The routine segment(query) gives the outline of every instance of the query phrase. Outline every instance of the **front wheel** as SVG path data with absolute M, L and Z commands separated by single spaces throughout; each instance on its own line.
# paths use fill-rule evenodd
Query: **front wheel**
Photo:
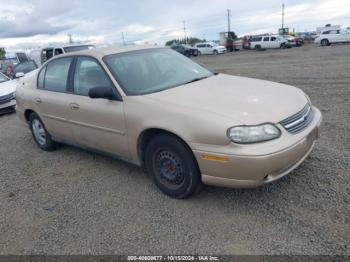
M 214 55 L 218 55 L 218 51 L 216 50 L 214 50 L 213 53 Z
M 37 145 L 42 149 L 46 151 L 52 151 L 56 149 L 57 145 L 52 139 L 51 135 L 48 133 L 42 121 L 36 113 L 31 113 L 29 122 L 31 131 L 34 139 Z
M 192 152 L 184 142 L 174 136 L 166 134 L 160 134 L 151 141 L 146 148 L 145 157 L 145 164 L 147 172 L 150 174 L 158 188 L 168 196 L 181 199 L 189 197 L 195 193 L 198 192 L 202 185 L 200 173 L 197 163 L 192 153 Z
M 324 46 L 329 46 L 330 44 L 328 40 L 326 39 L 324 39 L 321 41 L 321 45 Z

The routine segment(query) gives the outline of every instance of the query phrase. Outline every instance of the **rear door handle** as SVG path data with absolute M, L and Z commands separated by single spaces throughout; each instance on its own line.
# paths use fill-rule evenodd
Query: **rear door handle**
M 81 107 L 79 105 L 75 103 L 71 103 L 70 106 L 71 109 L 73 110 L 77 110 Z
M 34 100 L 36 104 L 37 103 L 38 104 L 42 102 L 43 101 L 39 98 L 35 98 Z

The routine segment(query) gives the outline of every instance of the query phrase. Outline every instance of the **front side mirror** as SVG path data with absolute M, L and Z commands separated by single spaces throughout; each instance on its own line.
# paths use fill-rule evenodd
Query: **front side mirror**
M 90 89 L 88 94 L 90 98 L 97 99 L 95 98 L 100 98 L 114 100 L 118 100 L 116 96 L 111 87 L 94 87 Z
M 19 72 L 15 74 L 15 78 L 20 78 L 24 76 L 25 74 L 23 72 Z

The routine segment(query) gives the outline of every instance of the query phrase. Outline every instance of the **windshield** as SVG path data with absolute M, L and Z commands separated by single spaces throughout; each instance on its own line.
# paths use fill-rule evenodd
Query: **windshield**
M 0 72 L 0 83 L 4 82 L 10 80 L 2 74 Z
M 90 49 L 94 49 L 96 47 L 93 45 L 82 45 L 80 46 L 75 46 L 65 47 L 63 48 L 65 52 L 66 53 L 78 51 Z
M 157 92 L 181 85 L 191 82 L 196 81 L 212 76 L 213 74 L 208 70 L 182 55 L 170 49 L 165 48 L 163 49 L 158 48 L 108 55 L 103 59 L 113 75 L 124 91 L 128 95 L 139 95 Z

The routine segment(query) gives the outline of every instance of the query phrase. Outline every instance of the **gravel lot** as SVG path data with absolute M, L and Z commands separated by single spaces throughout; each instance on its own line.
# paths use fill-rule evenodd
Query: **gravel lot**
M 277 182 L 257 189 L 241 190 L 206 187 L 202 193 L 188 200 L 174 200 L 160 193 L 141 169 L 122 162 L 67 146 L 63 146 L 57 151 L 49 153 L 40 150 L 35 144 L 28 129 L 13 115 L 0 116 L 0 254 L 169 254 L 191 254 L 195 253 L 216 254 L 350 254 L 350 106 L 350 44 L 326 47 L 307 46 L 285 50 L 271 50 L 262 52 L 244 51 L 216 56 L 202 56 L 196 59 L 215 71 L 276 81 L 298 86 L 308 94 L 315 105 L 322 110 L 324 118 L 321 138 L 315 149 L 302 165 L 288 176 Z

